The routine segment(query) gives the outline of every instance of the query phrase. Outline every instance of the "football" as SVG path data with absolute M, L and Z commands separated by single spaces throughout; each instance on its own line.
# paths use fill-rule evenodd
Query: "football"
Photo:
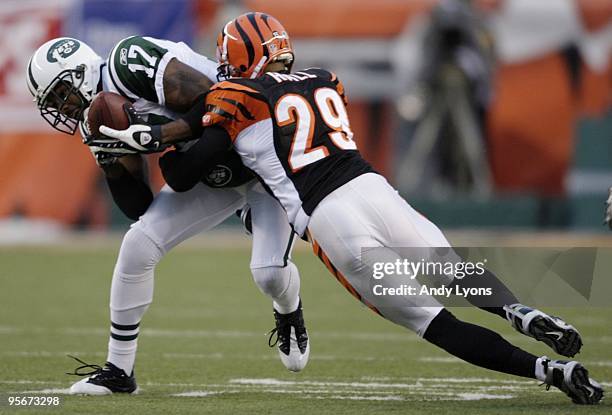
M 131 102 L 126 98 L 118 94 L 110 92 L 100 92 L 94 99 L 91 104 L 87 116 L 90 132 L 95 137 L 100 136 L 99 127 L 102 125 L 115 129 L 122 130 L 129 127 L 129 121 L 124 109 L 125 105 L 131 105 Z

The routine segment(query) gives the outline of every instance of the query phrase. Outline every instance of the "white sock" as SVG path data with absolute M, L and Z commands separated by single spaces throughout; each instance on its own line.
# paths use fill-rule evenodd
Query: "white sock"
M 287 314 L 295 311 L 298 307 L 300 299 L 299 295 L 300 289 L 300 278 L 298 269 L 292 262 L 288 261 L 288 265 L 284 268 L 287 280 L 285 290 L 279 295 L 273 298 L 273 306 L 280 314 Z
M 111 333 L 109 339 L 107 361 L 124 370 L 128 376 L 132 373 L 135 361 L 137 349 L 137 340 L 139 333 L 140 320 L 148 308 L 149 303 L 129 310 L 121 310 L 111 309 Z M 149 287 L 145 287 L 142 285 L 149 285 L 152 293 L 153 283 L 153 277 L 152 273 L 150 279 L 140 286 L 144 290 L 148 290 Z
M 131 375 L 134 365 L 137 348 L 138 326 L 140 325 L 128 326 L 126 327 L 136 327 L 132 330 L 124 330 L 118 329 L 116 324 L 112 322 L 111 331 L 111 336 L 109 339 L 107 361 L 124 370 L 127 375 Z
M 299 272 L 296 266 L 289 260 L 286 267 L 275 267 L 275 266 L 253 269 L 251 270 L 255 281 L 261 291 L 273 300 L 273 306 L 280 314 L 287 314 L 296 310 L 300 300 L 299 296 L 300 286 L 300 281 Z
M 110 308 L 111 326 L 111 334 L 109 340 L 107 361 L 124 370 L 128 375 L 132 374 L 137 350 L 137 340 L 141 320 L 152 301 L 154 288 L 154 268 L 163 255 L 155 243 L 134 225 L 126 234 L 123 241 L 115 268 L 111 288 Z
M 544 382 L 546 378 L 546 373 L 545 371 L 543 362 L 549 360 L 546 356 L 542 356 L 536 360 L 535 367 L 535 375 L 536 379 L 542 382 Z

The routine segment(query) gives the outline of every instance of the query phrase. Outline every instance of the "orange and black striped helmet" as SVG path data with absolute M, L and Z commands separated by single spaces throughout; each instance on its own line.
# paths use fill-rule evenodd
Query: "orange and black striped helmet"
M 249 12 L 229 21 L 217 37 L 217 58 L 219 62 L 219 75 L 226 78 L 231 77 L 254 78 L 261 75 L 267 64 L 276 61 L 284 61 L 289 69 L 293 63 L 294 55 L 288 34 L 280 22 L 272 16 L 257 12 Z

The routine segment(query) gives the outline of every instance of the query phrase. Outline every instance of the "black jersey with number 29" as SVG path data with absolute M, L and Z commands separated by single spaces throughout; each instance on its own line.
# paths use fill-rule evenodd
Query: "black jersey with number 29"
M 286 209 L 290 220 L 299 232 L 306 226 L 309 217 L 320 201 L 331 192 L 359 175 L 373 171 L 372 167 L 360 156 L 351 130 L 346 108 L 346 100 L 342 84 L 333 73 L 320 69 L 309 69 L 291 74 L 269 73 L 254 80 L 234 79 L 214 85 L 207 99 L 206 113 L 203 120 L 205 125 L 220 125 L 226 129 L 245 165 L 255 172 Z

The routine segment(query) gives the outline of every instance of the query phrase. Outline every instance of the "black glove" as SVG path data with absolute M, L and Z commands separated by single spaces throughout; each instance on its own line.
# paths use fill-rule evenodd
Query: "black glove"
M 82 138 L 82 142 L 88 146 L 98 166 L 101 167 L 107 166 L 113 164 L 117 161 L 118 154 L 114 153 L 107 152 L 103 149 L 97 145 L 91 146 L 90 145 L 95 139 L 91 134 L 87 122 L 81 122 L 79 125 L 80 131 Z
M 110 153 L 100 149 L 99 147 L 93 147 L 89 146 L 90 150 L 96 161 L 96 164 L 101 167 L 107 166 L 116 163 L 118 158 L 120 155 L 114 153 Z

